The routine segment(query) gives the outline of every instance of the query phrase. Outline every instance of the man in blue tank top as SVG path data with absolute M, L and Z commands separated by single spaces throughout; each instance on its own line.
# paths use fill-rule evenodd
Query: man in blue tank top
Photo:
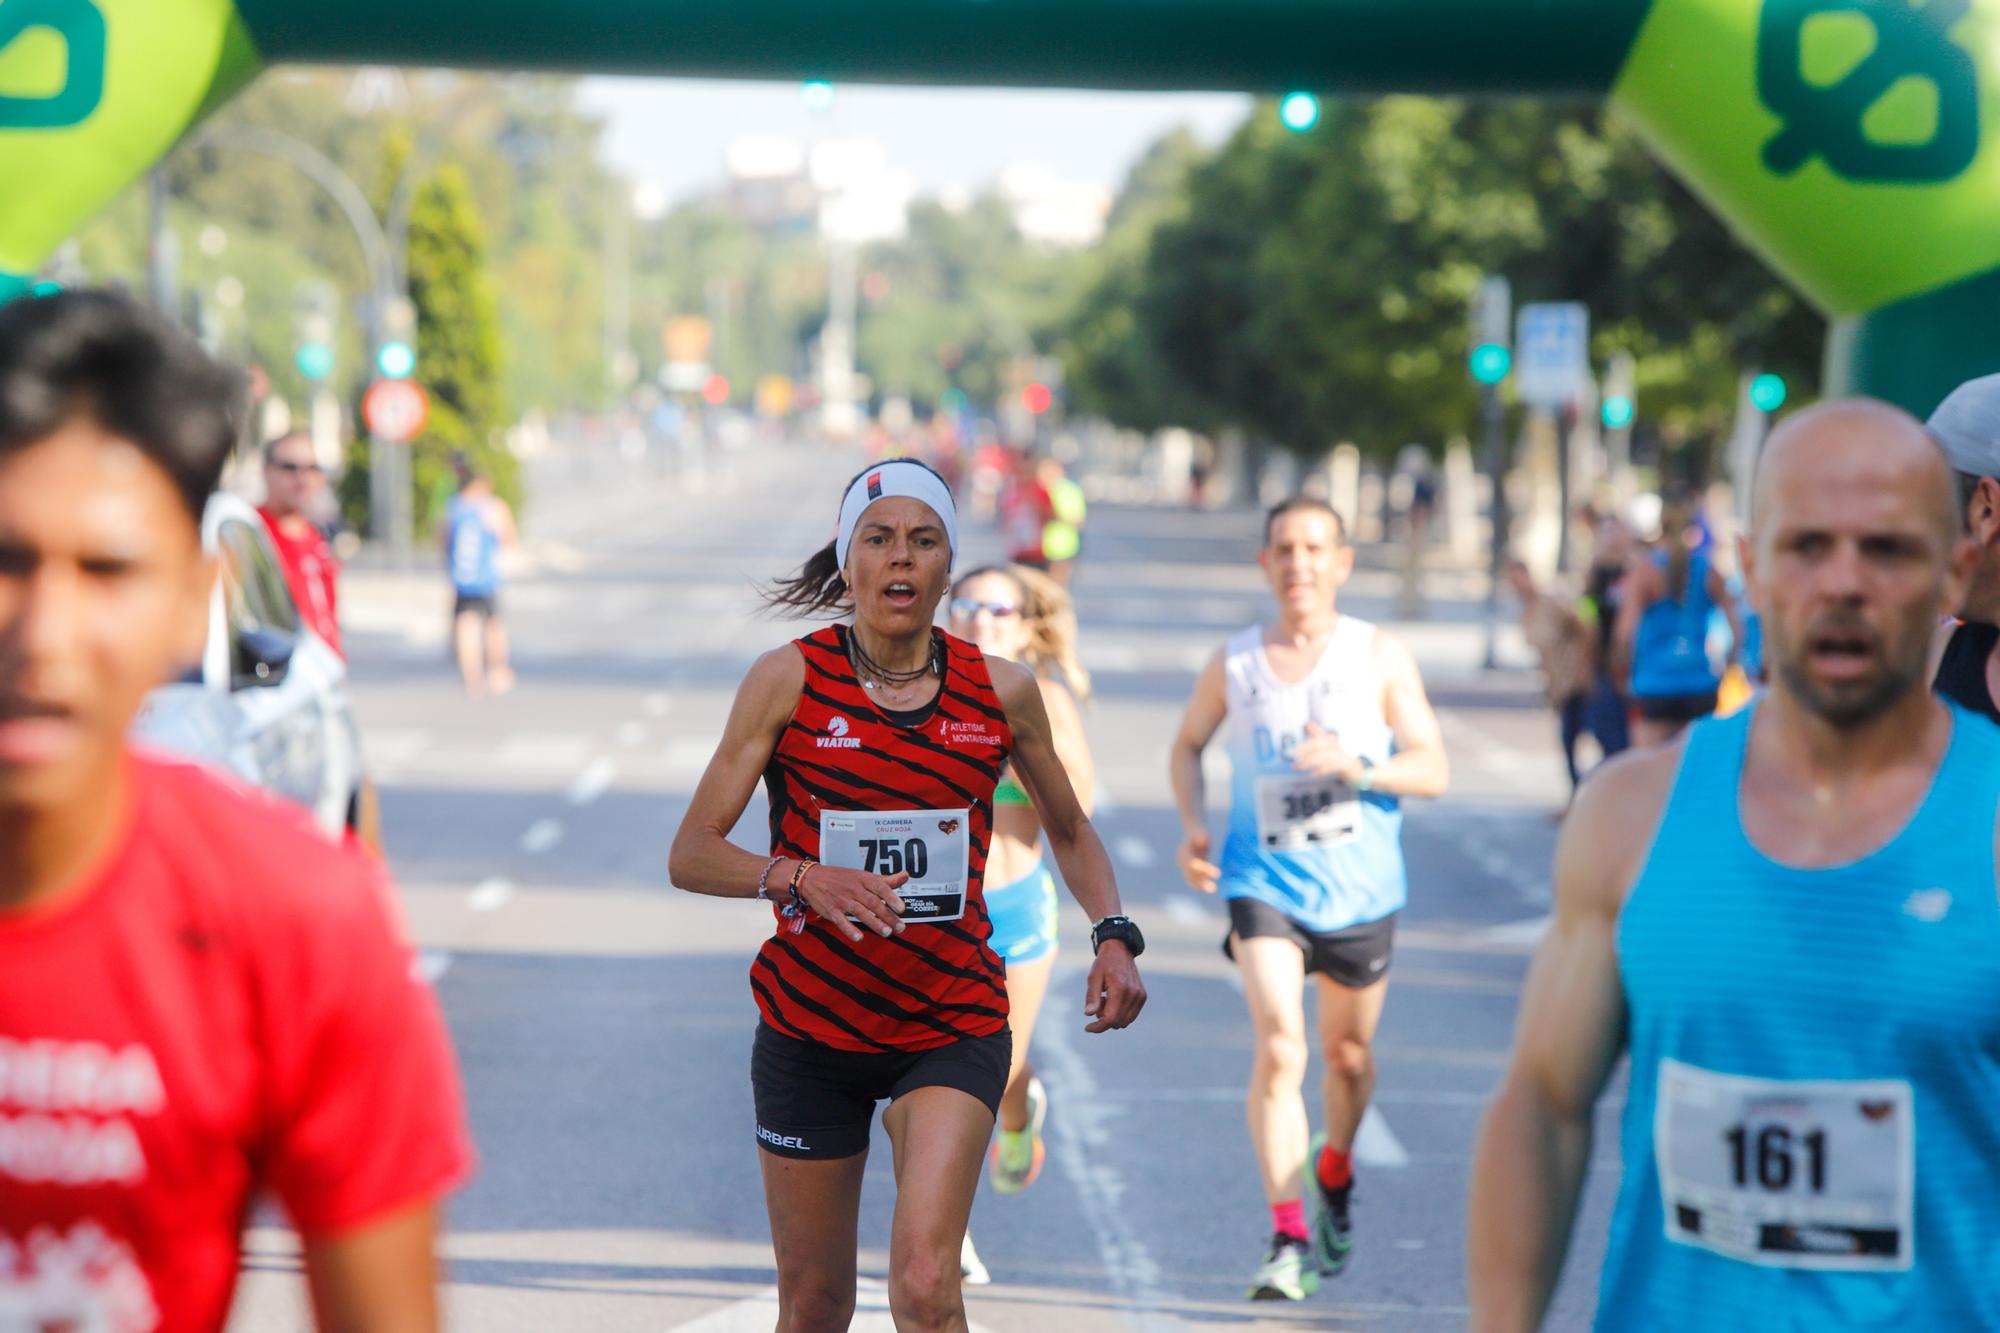
M 1247 1113 L 1273 1223 L 1272 1239 L 1248 1290 L 1251 1299 L 1302 1299 L 1348 1262 L 1352 1146 L 1374 1084 L 1372 1040 L 1384 1004 L 1394 925 L 1407 888 L 1400 842 L 1400 798 L 1441 796 L 1449 779 L 1444 747 L 1415 662 L 1398 639 L 1334 608 L 1336 593 L 1352 571 L 1354 555 L 1337 514 L 1324 501 L 1298 497 L 1270 511 L 1259 561 L 1278 603 L 1276 620 L 1240 631 L 1216 654 L 1199 678 L 1172 752 L 1172 778 L 1184 832 L 1179 865 L 1194 888 L 1227 897 L 1231 928 L 1224 947 L 1239 967 L 1256 1037 Z M 1202 775 L 1201 752 L 1225 725 L 1232 773 L 1229 833 L 1218 864 L 1213 864 Z M 1311 1144 L 1302 1087 L 1308 1060 L 1303 994 L 1308 973 L 1318 973 L 1319 1037 L 1325 1060 L 1323 1143 Z M 1308 1224 L 1304 1196 L 1317 1202 Z
M 509 663 L 509 644 L 497 601 L 502 577 L 500 555 L 517 537 L 511 508 L 495 493 L 489 476 L 465 467 L 461 487 L 448 506 L 444 527 L 446 565 L 454 593 L 453 629 L 455 654 L 466 693 L 473 696 L 507 693 L 516 679 Z
M 1621 1147 L 1624 1173 L 1599 1284 L 1598 1330 L 2000 1329 L 2000 890 L 1996 889 L 1996 816 L 2000 814 L 2000 728 L 1928 692 L 1927 649 L 1933 623 L 1963 595 L 1972 562 L 1944 454 L 1915 420 L 1879 402 L 1828 403 L 1791 418 L 1772 436 L 1758 470 L 1745 579 L 1763 622 L 1770 688 L 1741 713 L 1695 724 L 1677 745 L 1623 756 L 1586 785 L 1556 851 L 1557 915 L 1529 974 L 1512 1065 L 1482 1125 L 1471 1187 L 1468 1270 L 1474 1329 L 1532 1330 L 1546 1314 L 1592 1155 L 1592 1110 L 1623 1050 L 1631 1056 Z

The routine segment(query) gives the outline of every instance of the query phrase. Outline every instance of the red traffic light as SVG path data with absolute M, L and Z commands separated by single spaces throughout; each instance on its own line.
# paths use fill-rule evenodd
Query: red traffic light
M 1032 414 L 1039 415 L 1048 411 L 1052 404 L 1053 398 L 1052 392 L 1046 384 L 1035 382 L 1027 385 L 1022 391 L 1022 404 Z
M 722 374 L 711 374 L 703 384 L 700 395 L 707 404 L 714 406 L 720 406 L 727 402 L 730 396 L 730 383 Z

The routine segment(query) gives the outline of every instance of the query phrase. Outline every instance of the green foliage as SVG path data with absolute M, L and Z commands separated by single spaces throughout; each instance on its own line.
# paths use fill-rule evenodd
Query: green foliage
M 1637 357 L 1641 418 L 1671 439 L 1709 445 L 1726 430 L 1741 366 L 1767 366 L 1806 386 L 1816 381 L 1823 325 L 1601 109 L 1521 102 L 1475 103 L 1396 97 L 1333 104 L 1312 134 L 1288 135 L 1264 107 L 1217 153 L 1185 173 L 1180 208 L 1154 206 L 1142 256 L 1115 254 L 1072 310 L 1064 348 L 1076 400 L 1135 429 L 1178 424 L 1209 430 L 1232 426 L 1310 456 L 1345 438 L 1385 457 L 1410 440 L 1437 441 L 1470 431 L 1477 392 L 1465 370 L 1471 305 L 1483 272 L 1507 274 L 1518 301 L 1580 300 L 1592 307 L 1598 363 L 1623 348 Z

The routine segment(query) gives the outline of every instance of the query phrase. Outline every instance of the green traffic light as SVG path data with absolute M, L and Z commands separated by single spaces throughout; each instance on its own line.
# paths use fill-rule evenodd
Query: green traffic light
M 1496 385 L 1506 378 L 1511 369 L 1511 353 L 1505 346 L 1495 343 L 1485 343 L 1475 348 L 1469 356 L 1469 368 L 1474 379 L 1483 385 Z
M 295 364 L 301 376 L 310 381 L 324 380 L 331 374 L 334 362 L 333 350 L 330 345 L 323 343 L 304 343 L 298 347 L 295 358 Z
M 1303 133 L 1312 129 L 1318 122 L 1320 115 L 1320 104 L 1317 97 L 1308 92 L 1294 92 L 1286 95 L 1279 104 L 1279 118 L 1287 129 L 1295 133 Z
M 1622 395 L 1613 395 L 1606 398 L 1602 405 L 1602 422 L 1607 429 L 1622 429 L 1632 424 L 1635 417 L 1635 405 L 1630 397 Z
M 1749 394 L 1752 405 L 1766 413 L 1773 412 L 1782 407 L 1788 397 L 1788 389 L 1784 377 L 1771 373 L 1764 373 L 1755 377 L 1750 385 Z
M 415 365 L 415 352 L 407 342 L 392 341 L 383 344 L 377 351 L 377 368 L 382 376 L 392 379 L 405 379 L 413 373 Z
M 833 85 L 827 80 L 809 80 L 802 85 L 801 96 L 808 110 L 822 113 L 830 108 L 834 99 Z

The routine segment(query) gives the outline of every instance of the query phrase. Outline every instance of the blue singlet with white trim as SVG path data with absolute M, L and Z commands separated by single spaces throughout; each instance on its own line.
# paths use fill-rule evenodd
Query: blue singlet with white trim
M 1742 831 L 1738 792 L 1755 707 L 1693 726 L 1660 827 L 1616 928 L 1617 951 L 1627 1006 L 1631 1078 L 1621 1133 L 1624 1176 L 1601 1276 L 1598 1330 L 1963 1330 L 2000 1328 L 2000 898 L 1996 898 L 1994 827 L 2000 804 L 2000 727 L 1954 706 L 1952 739 L 1927 794 L 1905 827 L 1881 848 L 1847 865 L 1805 871 L 1766 858 Z

